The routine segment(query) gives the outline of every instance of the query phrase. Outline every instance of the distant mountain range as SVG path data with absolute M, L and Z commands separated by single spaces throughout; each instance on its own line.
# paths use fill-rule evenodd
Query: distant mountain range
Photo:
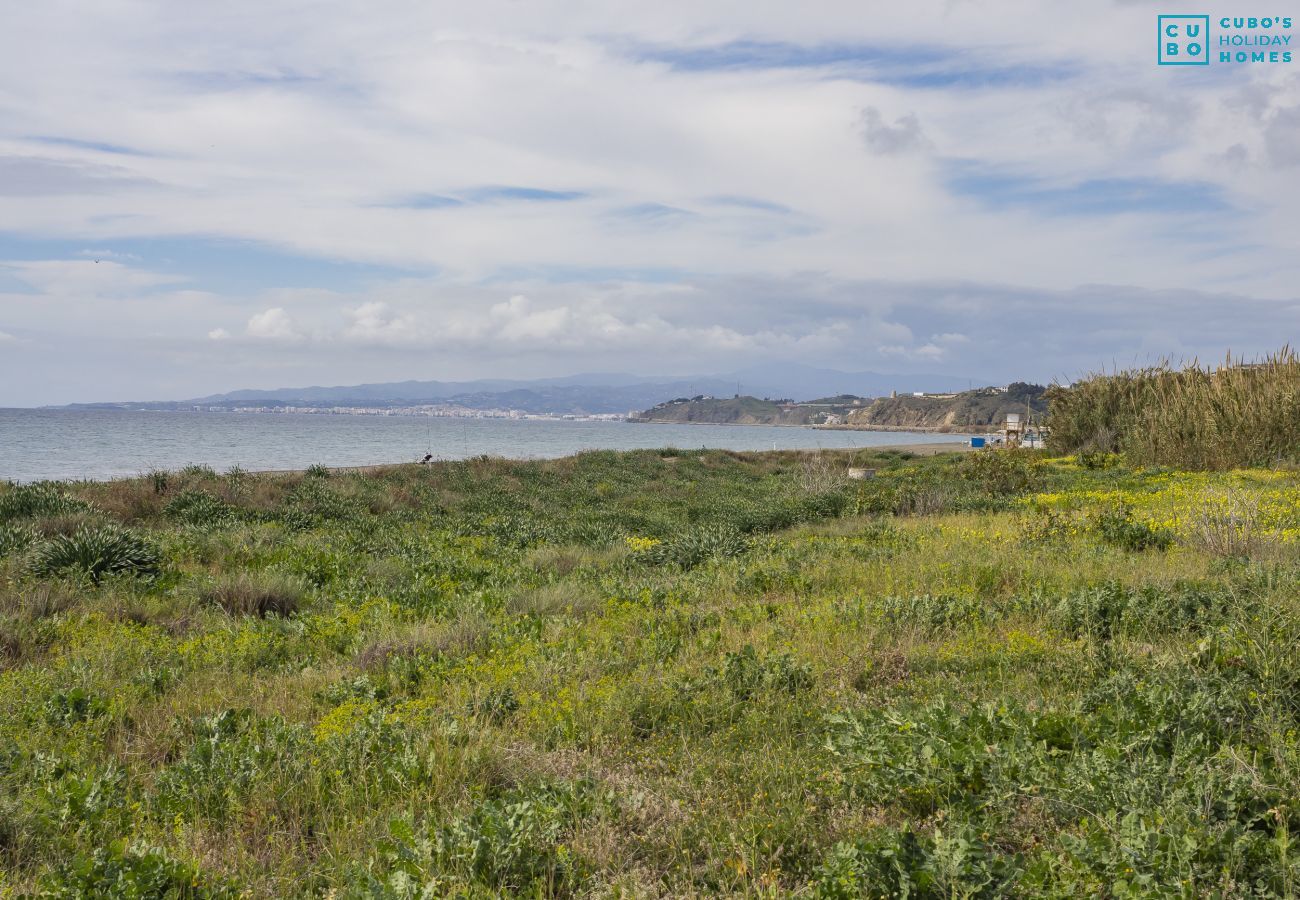
M 593 373 L 528 380 L 486 379 L 464 382 L 410 381 L 338 386 L 317 386 L 263 390 L 240 390 L 182 401 L 149 401 L 71 404 L 75 408 L 165 409 L 275 407 L 358 407 L 391 408 L 442 404 L 475 410 L 511 409 L 540 414 L 609 414 L 643 410 L 677 397 L 746 395 L 804 400 L 841 394 L 876 397 L 898 392 L 962 390 L 982 380 L 930 374 L 896 375 L 868 372 L 848 372 L 791 364 L 775 364 L 713 375 L 666 377 L 652 377 L 615 373 Z

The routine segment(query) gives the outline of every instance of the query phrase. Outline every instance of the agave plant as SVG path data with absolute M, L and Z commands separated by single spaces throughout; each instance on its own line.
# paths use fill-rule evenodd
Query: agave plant
M 168 503 L 164 510 L 165 515 L 183 524 L 201 527 L 209 527 L 222 524 L 232 518 L 234 511 L 231 506 L 209 492 L 197 489 L 185 489 Z
M 47 576 L 63 572 L 84 572 L 95 584 L 109 574 L 154 574 L 159 571 L 161 558 L 158 550 L 151 542 L 133 531 L 117 526 L 80 527 L 74 534 L 55 537 L 37 548 L 32 568 L 37 574 Z
M 0 523 L 39 516 L 51 516 L 64 515 L 94 510 L 93 505 L 63 491 L 57 484 L 49 482 L 40 482 L 32 484 L 16 486 L 0 494 Z
M 37 540 L 36 532 L 29 526 L 20 524 L 10 524 L 8 525 L 0 525 L 0 557 L 24 550 Z

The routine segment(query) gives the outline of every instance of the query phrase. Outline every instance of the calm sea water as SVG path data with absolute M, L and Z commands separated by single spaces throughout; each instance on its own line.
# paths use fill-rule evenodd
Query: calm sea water
M 248 470 L 298 469 L 317 463 L 329 466 L 354 466 L 413 461 L 428 453 L 445 460 L 484 454 L 518 458 L 548 458 L 569 455 L 585 449 L 712 448 L 740 450 L 846 448 L 922 442 L 963 441 L 962 436 L 898 432 L 831 431 L 792 427 L 754 426 L 663 425 L 610 422 L 432 418 L 338 415 L 0 409 L 0 480 L 95 479 L 137 475 L 154 468 L 174 469 L 190 464 L 204 464 L 221 471 L 236 465 Z

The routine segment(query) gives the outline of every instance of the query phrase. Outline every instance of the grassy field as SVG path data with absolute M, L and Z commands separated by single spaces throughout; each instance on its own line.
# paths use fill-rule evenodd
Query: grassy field
M 590 453 L 551 462 L 480 460 L 357 474 L 250 475 L 193 469 L 110 483 L 0 487 L 0 895 L 76 897 L 912 896 L 1292 897 L 1300 888 L 1300 740 L 1300 473 L 1279 469 L 1196 474 L 1128 468 L 1104 453 L 1060 460 L 1007 451 L 913 460 L 899 454 L 665 452 Z M 879 467 L 875 479 L 847 481 L 848 465 Z

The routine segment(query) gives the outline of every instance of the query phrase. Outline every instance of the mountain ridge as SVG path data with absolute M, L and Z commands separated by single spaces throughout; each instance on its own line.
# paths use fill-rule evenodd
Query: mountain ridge
M 764 396 L 803 399 L 847 393 L 881 397 L 895 390 L 918 391 L 957 390 L 972 379 L 925 373 L 902 375 L 868 371 L 850 372 L 796 364 L 776 364 L 764 367 L 757 366 L 714 375 L 640 376 L 626 373 L 588 373 L 532 379 L 480 379 L 465 381 L 412 380 L 341 385 L 237 390 L 178 401 L 132 401 L 70 404 L 64 408 L 185 409 L 201 408 L 328 407 L 400 408 L 404 406 L 446 404 L 474 410 L 515 409 L 538 414 L 612 414 L 647 409 L 674 397 L 701 395 L 731 396 L 743 392 Z

